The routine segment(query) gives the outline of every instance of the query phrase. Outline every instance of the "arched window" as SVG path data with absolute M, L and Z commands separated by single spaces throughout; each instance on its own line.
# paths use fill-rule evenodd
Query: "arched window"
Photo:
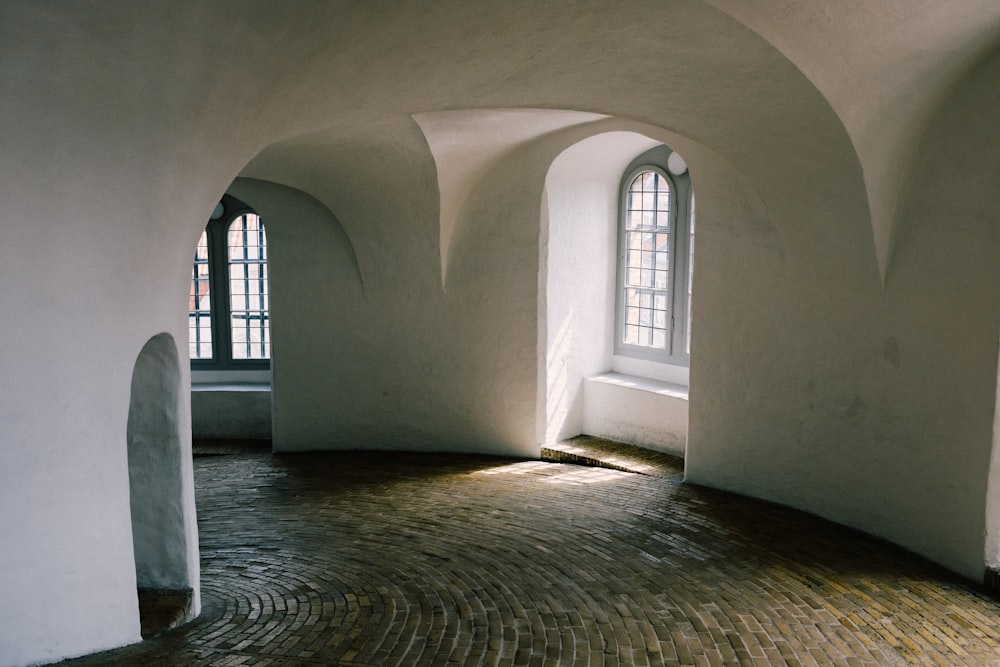
M 248 369 L 269 367 L 270 349 L 267 250 L 264 226 L 257 214 L 245 204 L 227 195 L 220 202 L 213 213 L 196 247 L 192 276 L 189 307 L 189 348 L 193 368 L 210 369 Z
M 684 366 L 688 364 L 690 345 L 689 330 L 693 240 L 693 195 L 686 167 L 678 155 L 662 145 L 637 158 L 626 172 L 622 182 L 619 224 L 619 268 L 618 272 L 616 354 Z

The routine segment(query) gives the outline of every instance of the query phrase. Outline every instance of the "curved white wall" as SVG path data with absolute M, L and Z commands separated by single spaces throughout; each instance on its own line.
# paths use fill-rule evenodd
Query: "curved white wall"
M 196 7 L 146 8 L 140 19 L 127 4 L 7 3 L 0 10 L 0 131 L 5 149 L 0 154 L 0 280 L 15 287 L 2 296 L 0 372 L 8 384 L 0 396 L 0 580 L 5 602 L 0 607 L 0 665 L 16 665 L 52 661 L 140 640 L 130 504 L 127 429 L 133 369 L 139 352 L 153 333 L 166 332 L 178 341 L 186 340 L 186 307 L 192 248 L 214 204 L 249 156 L 260 150 L 241 119 L 256 117 L 259 132 L 268 132 L 259 107 L 232 106 L 243 94 L 270 87 L 266 67 L 239 75 L 230 65 L 247 66 L 245 47 L 232 45 L 228 36 L 207 43 L 201 36 L 202 21 L 211 18 Z M 191 431 L 186 397 L 178 402 L 177 431 L 183 439 Z M 189 373 L 185 363 L 177 382 L 186 395 Z M 191 469 L 182 462 L 181 481 L 191 489 Z M 196 578 L 197 563 L 191 562 L 187 574 Z
M 933 520 L 965 532 L 967 544 L 986 549 L 988 566 L 998 566 L 1000 501 L 996 499 L 996 447 L 994 434 L 997 348 L 1000 329 L 1000 204 L 1000 155 L 992 145 L 1000 136 L 1000 118 L 996 112 L 1000 101 L 1000 50 L 995 50 L 954 87 L 931 121 L 908 175 L 905 205 L 901 210 L 887 291 L 898 303 L 890 310 L 894 325 L 905 333 L 899 336 L 900 355 L 908 348 L 919 361 L 916 368 L 903 366 L 898 402 L 913 410 L 913 427 L 919 428 L 918 446 L 925 448 L 929 466 L 932 456 L 943 455 L 932 464 L 940 477 L 924 487 Z M 983 566 L 973 551 L 967 555 L 969 577 Z M 926 517 L 918 517 L 922 524 L 918 529 L 927 530 Z M 944 529 L 932 533 L 947 535 Z
M 767 243 L 765 234 L 720 236 L 702 223 L 721 197 L 699 185 L 699 254 L 696 269 L 696 339 L 693 354 L 688 479 L 790 504 L 888 538 L 977 580 L 983 576 L 984 516 L 996 386 L 997 315 L 996 150 L 981 150 L 997 141 L 996 99 L 996 59 L 955 90 L 926 133 L 908 175 L 897 227 L 897 239 L 884 291 L 880 289 L 862 229 L 865 219 L 861 189 L 848 187 L 859 172 L 848 155 L 838 166 L 832 154 L 815 181 L 784 179 L 758 189 L 781 243 Z M 710 289 L 708 299 L 703 288 L 719 279 L 729 284 Z M 798 221 L 807 236 L 781 220 Z M 777 187 L 795 182 L 793 191 Z

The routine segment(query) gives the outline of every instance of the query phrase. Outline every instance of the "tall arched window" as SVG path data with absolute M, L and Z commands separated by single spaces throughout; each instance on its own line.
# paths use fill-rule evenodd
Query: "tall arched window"
M 205 369 L 268 368 L 270 357 L 267 249 L 264 227 L 258 215 L 246 205 L 227 195 L 219 202 L 196 247 L 192 276 L 189 309 L 189 344 L 192 367 Z
M 619 224 L 619 264 L 616 354 L 679 365 L 687 365 L 690 347 L 689 330 L 693 240 L 693 193 L 683 160 L 662 145 L 637 158 L 626 172 L 622 182 Z

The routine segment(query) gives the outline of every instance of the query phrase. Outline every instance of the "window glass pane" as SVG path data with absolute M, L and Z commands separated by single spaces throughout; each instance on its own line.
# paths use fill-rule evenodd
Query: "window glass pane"
M 663 211 L 669 211 L 670 207 L 670 193 L 669 189 L 659 191 L 657 194 L 657 200 L 656 209 Z
M 189 295 L 189 355 L 191 359 L 212 359 L 212 344 L 208 250 L 207 234 L 203 231 L 196 247 L 193 266 L 191 285 Z
M 671 200 L 670 181 L 657 171 L 651 169 L 639 173 L 630 183 L 626 198 L 623 226 L 625 252 L 623 272 L 626 289 L 624 296 L 626 301 L 623 341 L 629 344 L 666 348 L 666 329 L 664 323 L 668 321 L 669 262 Z
M 267 309 L 268 279 L 266 268 L 266 242 L 264 228 L 258 216 L 254 214 L 248 214 L 235 219 L 231 224 L 227 233 L 229 284 L 231 297 L 230 318 L 231 346 L 233 359 L 268 359 L 270 355 L 269 332 L 269 314 Z

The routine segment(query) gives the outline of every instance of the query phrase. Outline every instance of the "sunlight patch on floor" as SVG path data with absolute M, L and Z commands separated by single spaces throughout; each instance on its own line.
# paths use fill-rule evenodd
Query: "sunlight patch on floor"
M 621 479 L 627 477 L 633 473 L 604 468 L 546 462 L 547 461 L 524 461 L 478 471 L 477 474 L 498 475 L 502 474 L 513 475 L 544 474 L 544 483 L 563 484 L 591 484 Z

